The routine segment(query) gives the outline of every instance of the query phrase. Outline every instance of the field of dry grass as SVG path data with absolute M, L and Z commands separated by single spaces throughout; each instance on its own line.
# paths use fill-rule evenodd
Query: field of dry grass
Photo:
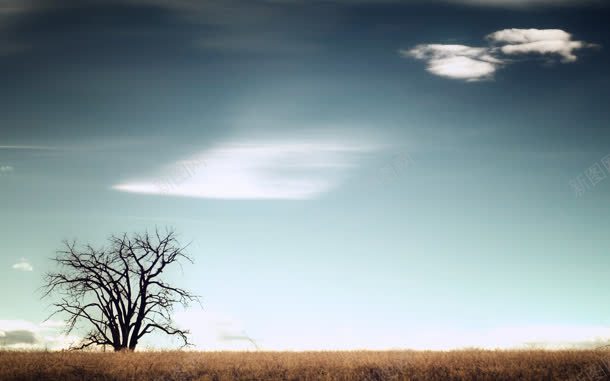
M 544 351 L 540 350 L 518 351 L 499 351 L 465 350 L 445 352 L 398 351 L 376 352 L 361 351 L 347 352 L 163 352 L 109 353 L 77 352 L 28 352 L 0 351 L 0 380 L 60 380 L 64 381 L 97 380 L 162 380 L 166 381 L 209 380 L 409 380 L 453 381 L 555 380 L 593 381 L 610 379 L 607 374 L 610 351 Z

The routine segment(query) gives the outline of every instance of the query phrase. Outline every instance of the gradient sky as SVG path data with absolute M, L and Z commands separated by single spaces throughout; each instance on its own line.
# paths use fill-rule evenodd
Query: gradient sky
M 57 321 L 42 323 L 49 311 L 39 292 L 43 273 L 53 268 L 50 259 L 66 238 L 101 246 L 110 234 L 173 226 L 197 263 L 167 276 L 203 297 L 204 308 L 177 312 L 176 322 L 191 329 L 198 349 L 252 349 L 248 336 L 265 349 L 512 347 L 532 343 L 571 345 L 610 338 L 609 272 L 610 268 L 610 110 L 609 31 L 610 7 L 595 1 L 496 0 L 410 1 L 192 0 L 40 1 L 0 0 L 0 344 L 61 347 Z M 150 339 L 148 346 L 172 346 L 171 342 Z

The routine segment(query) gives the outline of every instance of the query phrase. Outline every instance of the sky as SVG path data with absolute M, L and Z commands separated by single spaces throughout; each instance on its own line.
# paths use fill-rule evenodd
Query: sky
M 196 263 L 166 274 L 169 280 L 202 296 L 202 305 L 176 311 L 175 322 L 191 331 L 196 350 L 260 349 L 285 350 L 328 349 L 427 349 L 586 346 L 610 339 L 610 305 L 605 302 L 610 285 L 610 128 L 610 74 L 608 60 L 610 5 L 603 1 L 563 0 L 248 0 L 182 0 L 42 1 L 0 0 L 0 346 L 61 348 L 79 336 L 63 337 L 59 319 L 47 320 L 50 300 L 41 300 L 42 274 L 54 269 L 51 259 L 65 238 L 102 247 L 110 234 L 174 227 Z M 174 348 L 177 342 L 153 337 L 144 344 L 148 348 Z

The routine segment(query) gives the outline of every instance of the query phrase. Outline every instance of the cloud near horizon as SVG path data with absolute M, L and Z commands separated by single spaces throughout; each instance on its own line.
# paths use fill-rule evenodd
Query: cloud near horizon
M 61 330 L 65 327 L 65 322 L 52 320 L 37 324 L 28 321 L 20 320 L 0 320 L 0 348 L 5 349 L 22 349 L 26 350 L 35 349 L 49 349 L 54 350 L 65 349 L 78 340 L 78 337 L 72 335 L 68 336 L 61 334 Z
M 426 70 L 434 75 L 471 82 L 492 79 L 496 71 L 502 67 L 514 63 L 503 56 L 526 55 L 534 55 L 545 56 L 551 61 L 556 57 L 561 57 L 561 63 L 572 63 L 578 59 L 574 51 L 580 49 L 596 47 L 599 45 L 573 40 L 571 34 L 560 29 L 522 29 L 512 28 L 498 31 L 485 36 L 490 43 L 489 47 L 472 47 L 464 45 L 448 44 L 421 44 L 407 50 L 399 50 L 400 56 L 426 61 L 427 65 Z
M 610 335 L 610 327 L 601 325 L 569 325 L 551 324 L 500 326 L 476 329 L 460 329 L 456 327 L 430 327 L 414 329 L 409 327 L 401 327 L 394 330 L 380 327 L 364 331 L 346 321 L 339 326 L 322 321 L 314 322 L 310 325 L 296 327 L 289 322 L 278 323 L 272 336 L 259 337 L 255 334 L 251 336 L 246 333 L 244 322 L 226 314 L 207 310 L 187 309 L 176 313 L 176 322 L 180 327 L 191 330 L 191 338 L 196 350 L 250 350 L 258 348 L 265 350 L 367 350 L 458 350 L 468 348 L 493 349 L 525 349 L 529 348 L 550 349 L 592 349 L 608 343 Z M 255 327 L 250 327 L 254 330 L 248 333 L 256 333 Z
M 375 150 L 375 145 L 323 140 L 301 141 L 247 142 L 239 141 L 222 144 L 193 156 L 187 160 L 176 161 L 159 170 L 152 176 L 140 179 L 134 179 L 112 186 L 115 190 L 134 193 L 202 198 L 256 200 L 261 199 L 275 199 L 282 200 L 313 199 L 339 186 L 350 170 L 357 165 L 360 155 Z

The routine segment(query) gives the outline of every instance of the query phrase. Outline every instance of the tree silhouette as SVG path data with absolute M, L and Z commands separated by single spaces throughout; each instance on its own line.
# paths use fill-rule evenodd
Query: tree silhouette
M 111 236 L 107 248 L 95 249 L 89 244 L 78 249 L 76 242 L 64 241 L 65 249 L 58 251 L 54 261 L 59 265 L 59 271 L 45 274 L 44 297 L 55 296 L 59 301 L 53 304 L 54 310 L 52 315 L 63 314 L 67 316 L 67 335 L 82 323 L 90 329 L 75 349 L 83 349 L 94 345 L 111 346 L 115 351 L 134 350 L 143 336 L 155 331 L 179 337 L 185 346 L 190 344 L 187 336 L 189 332 L 175 327 L 172 320 L 172 314 L 175 304 L 186 306 L 191 302 L 199 302 L 199 298 L 188 291 L 168 284 L 162 278 L 163 272 L 170 266 L 183 260 L 192 263 L 191 258 L 185 254 L 185 247 L 180 245 L 173 230 L 161 232 L 157 229 L 154 234 L 140 233 Z

